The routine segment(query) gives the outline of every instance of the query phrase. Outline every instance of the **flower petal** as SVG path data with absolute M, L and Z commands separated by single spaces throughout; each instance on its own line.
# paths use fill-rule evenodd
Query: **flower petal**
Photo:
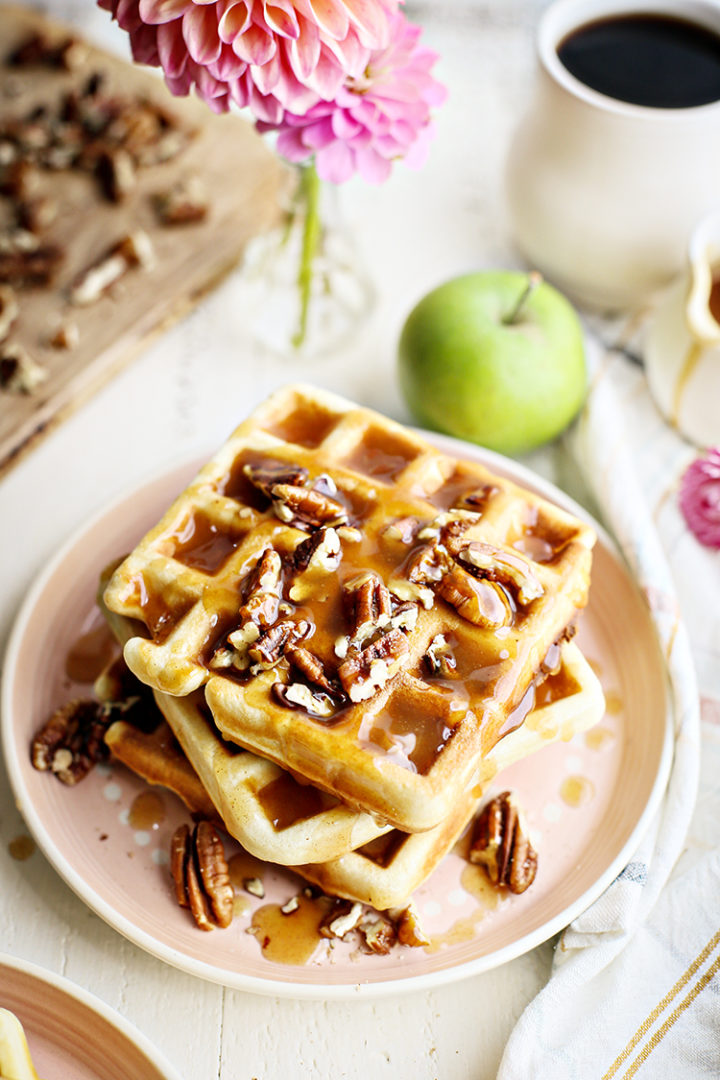
M 140 0 L 139 7 L 139 14 L 144 23 L 152 25 L 159 25 L 173 20 L 181 16 L 192 7 L 192 0 Z
M 222 45 L 217 32 L 217 17 L 214 9 L 196 4 L 185 15 L 182 21 L 183 37 L 187 45 L 188 51 L 195 62 L 201 65 L 213 64 L 220 56 Z

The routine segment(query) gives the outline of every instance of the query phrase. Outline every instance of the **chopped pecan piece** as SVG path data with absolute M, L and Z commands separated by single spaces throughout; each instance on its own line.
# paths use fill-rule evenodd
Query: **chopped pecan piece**
M 432 639 L 423 657 L 423 663 L 427 671 L 431 676 L 447 678 L 456 678 L 457 670 L 456 660 L 451 646 L 443 634 L 438 634 Z
M 115 245 L 98 261 L 81 274 L 71 289 L 70 300 L 75 306 L 87 306 L 97 301 L 106 293 L 108 289 L 127 273 L 130 268 L 136 266 L 147 269 L 151 268 L 154 258 L 152 244 L 148 235 L 140 229 L 128 234 Z
M 523 893 L 532 883 L 537 871 L 538 857 L 529 839 L 523 816 L 510 792 L 506 791 L 490 801 L 484 808 L 477 820 L 473 832 L 469 856 L 471 862 L 484 867 L 491 882 L 498 887 L 506 887 L 515 894 Z
M 358 929 L 363 940 L 364 945 L 367 951 L 378 955 L 388 955 L 398 939 L 396 929 L 390 921 L 378 916 L 376 917 L 367 917 L 360 922 Z
M 386 684 L 409 655 L 409 649 L 406 636 L 402 631 L 393 629 L 365 647 L 362 651 L 354 652 L 343 662 L 338 671 L 338 675 L 345 691 L 353 703 L 367 700 Z
M 330 496 L 312 488 L 301 487 L 295 484 L 277 483 L 271 487 L 271 494 L 276 515 L 284 522 L 304 530 L 321 528 L 325 526 L 337 526 L 347 524 L 349 519 L 346 508 Z
M 0 342 L 4 341 L 8 335 L 18 315 L 19 311 L 15 292 L 10 286 L 4 285 L 0 285 Z
M 458 564 L 454 564 L 436 586 L 437 593 L 459 612 L 461 616 L 475 625 L 490 629 L 497 629 L 512 623 L 513 611 L 508 598 L 503 589 L 491 581 L 478 581 Z
M 453 509 L 439 515 L 418 533 L 418 539 L 423 540 L 434 540 L 438 544 L 443 546 L 448 553 L 454 556 L 459 549 L 459 540 L 470 528 L 478 523 L 481 519 L 479 514 L 463 509 Z
M 72 786 L 82 780 L 97 762 L 108 760 L 109 751 L 104 741 L 104 736 L 109 720 L 98 703 L 88 699 L 75 699 L 55 711 L 32 740 L 31 759 L 33 767 L 41 771 L 51 770 L 64 784 Z
M 121 203 L 134 188 L 136 183 L 136 171 L 132 156 L 123 147 L 109 147 L 100 153 L 95 168 L 95 172 L 101 188 L 107 199 L 114 203 Z
M 283 620 L 269 627 L 248 649 L 248 656 L 251 662 L 251 672 L 255 674 L 268 670 L 276 665 L 282 658 L 286 650 L 292 648 L 306 637 L 311 629 L 311 624 L 305 620 Z
M 394 909 L 388 912 L 394 923 L 397 934 L 397 939 L 400 944 L 411 947 L 419 947 L 429 945 L 429 941 L 422 929 L 417 911 L 412 902 L 402 909 Z
M 305 711 L 310 715 L 322 719 L 330 719 L 337 711 L 337 705 L 335 695 L 331 696 L 325 692 L 315 691 L 303 683 L 294 683 L 284 684 L 276 681 L 272 687 L 273 696 L 283 706 L 287 708 Z
M 82 64 L 88 55 L 88 47 L 76 38 L 67 38 L 58 43 L 51 42 L 42 33 L 34 32 L 12 51 L 5 61 L 10 67 L 21 67 L 41 65 L 73 70 Z
M 198 926 L 204 930 L 211 930 L 215 926 L 228 927 L 232 921 L 234 896 L 222 842 L 213 824 L 207 821 L 200 821 L 192 831 L 187 825 L 180 826 L 173 835 L 171 843 L 170 867 L 175 886 L 176 896 L 180 905 L 189 908 Z
M 484 511 L 490 499 L 501 490 L 495 484 L 487 483 L 478 488 L 468 492 L 458 499 L 455 505 L 459 507 L 463 507 L 480 513 Z
M 55 220 L 58 210 L 58 205 L 56 201 L 46 196 L 39 196 L 34 198 L 24 199 L 17 204 L 17 218 L 20 228 L 37 235 L 43 232 Z
M 520 603 L 527 604 L 543 595 L 544 589 L 542 584 L 533 572 L 527 560 L 520 555 L 513 552 L 506 551 L 488 543 L 473 542 L 463 548 L 459 555 L 460 560 L 477 576 L 490 580 L 496 580 L 504 584 L 514 586 Z
M 346 934 L 357 928 L 363 916 L 363 906 L 359 902 L 337 901 L 333 908 L 324 918 L 320 924 L 319 929 L 321 935 L 330 938 L 344 938 Z
M 0 389 L 19 394 L 32 394 L 37 388 L 48 376 L 47 370 L 33 359 L 21 345 L 10 345 L 0 348 Z
M 342 555 L 342 549 L 337 531 L 331 527 L 325 527 L 317 530 L 306 539 L 300 542 L 293 552 L 291 559 L 293 568 L 296 572 L 301 573 L 310 569 L 318 569 L 330 572 L 338 568 Z
M 156 196 L 154 202 L 157 215 L 162 224 L 167 226 L 191 224 L 203 221 L 207 217 L 209 203 L 207 193 L 199 177 L 192 176 L 179 181 L 172 187 Z
M 64 257 L 64 252 L 59 247 L 49 244 L 40 244 L 37 238 L 30 231 L 18 229 L 13 233 L 0 237 L 0 282 L 20 287 L 45 286 L 52 282 Z

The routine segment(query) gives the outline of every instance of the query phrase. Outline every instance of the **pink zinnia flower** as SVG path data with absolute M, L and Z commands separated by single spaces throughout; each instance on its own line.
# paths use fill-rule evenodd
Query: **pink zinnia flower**
M 232 100 L 241 107 L 249 106 L 256 117 L 275 124 L 281 120 L 284 108 L 302 112 L 319 100 L 333 98 L 347 77 L 362 74 L 372 50 L 384 47 L 389 39 L 389 23 L 401 0 L 197 0 L 97 0 L 129 34 L 135 61 L 162 67 L 169 87 L 174 94 L 186 95 L 193 86 L 214 111 L 227 111 Z
M 679 500 L 681 510 L 690 529 L 701 543 L 710 547 L 720 548 L 720 448 L 713 448 L 708 451 L 706 455 L 695 460 L 686 471 L 682 479 Z
M 378 183 L 388 179 L 394 159 L 403 158 L 410 167 L 419 168 L 424 162 L 432 132 L 430 117 L 431 107 L 440 105 L 445 99 L 445 90 L 429 73 L 438 55 L 419 45 L 420 28 L 408 22 L 402 14 L 396 14 L 391 23 L 391 40 L 386 47 L 374 51 L 364 72 L 348 79 L 331 102 L 320 101 L 302 114 L 288 109 L 280 125 L 258 124 L 262 131 L 278 126 L 277 150 L 290 161 L 303 162 L 314 156 L 317 172 L 322 179 L 335 183 L 343 182 L 357 172 L 368 182 Z

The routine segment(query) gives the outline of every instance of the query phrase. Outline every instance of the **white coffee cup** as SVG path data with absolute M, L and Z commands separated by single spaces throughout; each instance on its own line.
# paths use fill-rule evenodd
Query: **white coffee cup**
M 616 15 L 645 12 L 680 17 L 720 32 L 720 4 L 706 0 L 555 0 L 541 17 L 537 38 L 539 68 L 534 98 L 511 143 L 507 161 L 506 184 L 511 226 L 517 244 L 527 261 L 577 302 L 597 309 L 622 310 L 640 307 L 682 270 L 688 238 L 697 220 L 720 205 L 720 101 L 690 108 L 653 108 L 624 103 L 587 87 L 565 68 L 557 55 L 558 44 L 572 31 L 594 20 Z

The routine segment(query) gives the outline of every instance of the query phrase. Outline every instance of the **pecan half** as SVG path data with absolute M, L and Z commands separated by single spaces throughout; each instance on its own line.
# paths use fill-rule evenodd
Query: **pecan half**
M 308 650 L 303 648 L 295 648 L 285 651 L 289 663 L 301 673 L 308 682 L 331 695 L 338 695 L 338 688 L 331 683 L 326 674 L 322 661 Z
M 41 771 L 51 771 L 66 785 L 73 786 L 84 778 L 95 764 L 109 759 L 109 750 L 104 741 L 104 735 L 110 720 L 108 713 L 101 705 L 91 699 L 75 699 L 55 711 L 46 723 L 34 736 L 31 746 L 31 759 L 33 767 Z
M 543 595 L 544 587 L 532 570 L 528 561 L 518 554 L 506 551 L 488 543 L 473 542 L 463 548 L 458 557 L 476 576 L 502 583 L 513 587 L 521 604 L 527 604 Z
M 497 629 L 512 622 L 513 610 L 503 589 L 490 581 L 479 581 L 458 564 L 454 564 L 436 586 L 436 592 L 464 618 L 475 625 L 490 629 Z
M 345 583 L 343 589 L 343 599 L 351 621 L 351 645 L 359 647 L 376 632 L 384 628 L 390 620 L 392 612 L 392 601 L 390 591 L 378 575 L 369 571 Z
M 274 510 L 279 519 L 286 523 L 305 530 L 320 528 L 324 526 L 337 526 L 347 524 L 349 520 L 348 513 L 345 507 L 330 496 L 318 490 L 287 483 L 275 483 L 271 490 Z
M 247 577 L 245 601 L 239 612 L 241 624 L 252 621 L 265 629 L 273 624 L 277 617 L 282 587 L 282 560 L 278 552 L 269 547 L 260 556 L 254 568 Z
M 343 688 L 351 700 L 356 703 L 370 698 L 388 682 L 409 655 L 409 648 L 405 634 L 401 630 L 393 629 L 360 651 L 352 653 L 339 667 L 338 674 Z
M 478 817 L 473 832 L 469 856 L 471 862 L 484 867 L 491 882 L 498 887 L 506 887 L 515 894 L 523 893 L 532 883 L 537 871 L 538 857 L 529 839 L 523 816 L 510 792 L 506 791 L 490 801 Z
M 280 461 L 269 460 L 254 464 L 247 464 L 243 466 L 243 473 L 252 484 L 270 499 L 272 489 L 275 484 L 281 484 L 302 485 L 308 477 L 308 470 L 302 466 Z
M 188 825 L 182 825 L 174 833 L 171 841 L 170 868 L 175 885 L 176 896 L 180 905 L 189 908 L 198 926 L 204 930 L 212 930 L 216 925 L 225 928 L 230 925 L 233 915 L 234 894 L 222 842 L 214 826 L 209 821 L 200 821 L 191 832 Z

